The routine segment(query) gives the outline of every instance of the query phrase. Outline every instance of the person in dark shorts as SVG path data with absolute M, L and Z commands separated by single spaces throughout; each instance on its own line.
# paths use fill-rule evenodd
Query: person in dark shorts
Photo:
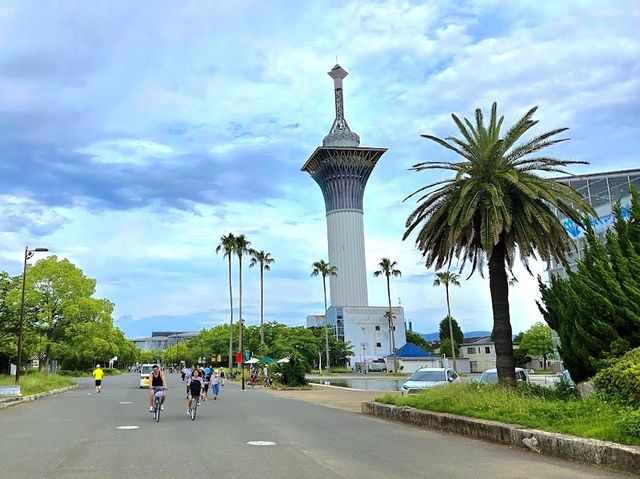
M 199 369 L 193 369 L 192 375 L 189 379 L 187 386 L 188 393 L 187 406 L 187 414 L 191 413 L 192 402 L 194 399 L 199 402 L 202 389 L 202 381 L 200 375 Z
M 93 376 L 95 381 L 95 388 L 97 393 L 101 393 L 101 384 L 104 374 L 103 370 L 101 369 L 100 364 L 96 364 L 96 368 L 93 372 Z

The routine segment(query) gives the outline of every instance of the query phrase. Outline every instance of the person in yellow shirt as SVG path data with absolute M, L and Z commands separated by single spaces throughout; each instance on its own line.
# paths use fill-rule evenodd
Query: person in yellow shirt
M 104 373 L 100 366 L 100 364 L 97 364 L 96 367 L 93 372 L 93 376 L 95 381 L 95 384 L 96 392 L 99 393 L 101 392 L 101 387 L 102 379 L 104 375 Z

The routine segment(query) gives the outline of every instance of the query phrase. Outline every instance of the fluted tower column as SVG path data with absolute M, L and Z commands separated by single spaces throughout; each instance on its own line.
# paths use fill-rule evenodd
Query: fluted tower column
M 348 74 L 342 67 L 336 64 L 328 74 L 333 78 L 336 116 L 329 134 L 323 139 L 323 146 L 317 148 L 301 169 L 309 173 L 320 187 L 324 197 L 327 217 L 328 259 L 330 264 L 337 267 L 337 276 L 330 278 L 330 297 L 332 306 L 368 306 L 368 301 L 363 214 L 363 199 L 366 183 L 377 162 L 388 149 L 360 147 L 360 137 L 350 130 L 344 115 L 343 80 Z

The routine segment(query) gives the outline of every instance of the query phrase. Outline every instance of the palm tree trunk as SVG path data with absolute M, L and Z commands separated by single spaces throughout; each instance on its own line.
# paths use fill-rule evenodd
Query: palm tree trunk
M 239 316 L 238 320 L 239 324 L 239 347 L 241 355 L 241 387 L 243 391 L 245 389 L 244 368 L 244 356 L 243 333 L 243 329 L 244 321 L 242 315 L 242 255 L 239 255 Z
M 261 265 L 260 274 L 260 281 L 261 295 L 260 299 L 261 303 L 261 311 L 260 332 L 260 336 L 261 346 L 264 346 L 264 298 L 263 275 L 264 267 L 265 266 Z
M 513 353 L 512 332 L 510 321 L 508 290 L 508 280 L 505 265 L 505 246 L 503 238 L 493 248 L 489 262 L 490 288 L 494 321 L 494 335 L 496 354 L 496 365 L 499 383 L 505 386 L 515 388 L 516 384 L 515 375 L 515 362 Z
M 233 367 L 233 311 L 232 288 L 232 256 L 230 252 L 229 257 L 228 271 L 229 285 L 230 311 L 230 318 L 229 341 L 229 360 L 228 362 L 230 371 Z
M 396 373 L 397 371 L 397 361 L 395 345 L 395 334 L 390 294 L 390 278 L 388 274 L 386 277 L 387 283 L 388 295 L 388 299 L 389 309 L 388 313 L 390 337 L 390 344 L 391 352 L 393 356 L 393 372 Z
M 324 299 L 325 321 L 325 342 L 326 362 L 325 369 L 328 371 L 330 368 L 330 356 L 329 349 L 328 328 L 327 305 L 326 282 L 326 277 L 327 276 L 323 275 L 323 283 Z
M 445 285 L 448 313 L 448 323 L 450 335 L 451 348 L 453 365 L 453 369 L 457 371 L 456 362 L 455 345 L 454 340 L 452 324 L 452 319 L 450 309 L 449 285 L 448 281 Z

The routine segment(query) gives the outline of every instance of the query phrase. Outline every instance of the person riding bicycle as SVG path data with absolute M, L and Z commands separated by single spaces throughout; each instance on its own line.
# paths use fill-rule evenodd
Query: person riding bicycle
M 154 412 L 154 395 L 159 394 L 161 398 L 161 410 L 164 410 L 163 404 L 165 403 L 166 392 L 168 388 L 167 382 L 164 373 L 157 364 L 153 364 L 152 371 L 150 378 L 149 385 L 149 400 L 150 412 Z
M 200 373 L 198 369 L 193 369 L 192 375 L 189 379 L 187 386 L 188 393 L 187 408 L 187 414 L 191 413 L 192 402 L 194 399 L 199 403 L 201 391 L 202 391 L 202 379 L 201 381 Z

